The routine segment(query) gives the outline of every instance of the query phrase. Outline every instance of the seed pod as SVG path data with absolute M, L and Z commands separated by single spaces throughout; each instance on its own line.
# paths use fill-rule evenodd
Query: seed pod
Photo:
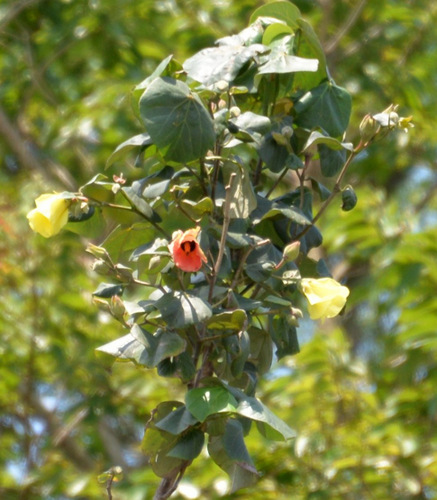
M 341 207 L 343 211 L 349 211 L 353 209 L 356 205 L 357 203 L 357 197 L 355 192 L 351 185 L 347 185 L 342 191 L 342 207 Z

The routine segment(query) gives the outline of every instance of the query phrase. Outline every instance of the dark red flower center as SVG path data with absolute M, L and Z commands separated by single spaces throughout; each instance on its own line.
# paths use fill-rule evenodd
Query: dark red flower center
M 184 251 L 186 255 L 188 255 L 195 250 L 196 246 L 196 243 L 193 241 L 186 241 L 181 244 L 181 247 L 183 251 Z

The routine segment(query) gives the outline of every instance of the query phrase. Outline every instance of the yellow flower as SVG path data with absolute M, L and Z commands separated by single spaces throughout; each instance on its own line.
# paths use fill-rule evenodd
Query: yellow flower
M 343 308 L 350 292 L 348 288 L 339 284 L 338 282 L 331 278 L 311 279 L 313 278 L 305 278 L 300 281 L 301 289 L 308 301 L 308 309 L 311 319 L 322 319 L 331 318 L 337 316 Z
M 27 215 L 30 227 L 36 232 L 47 238 L 57 234 L 68 221 L 68 210 L 70 202 L 64 198 L 63 198 L 61 194 L 56 193 L 54 194 L 44 194 L 40 196 L 35 200 L 36 208 L 30 211 Z

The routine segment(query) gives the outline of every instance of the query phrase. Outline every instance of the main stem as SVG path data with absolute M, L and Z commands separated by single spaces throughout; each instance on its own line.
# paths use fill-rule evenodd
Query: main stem
M 153 500 L 165 500 L 169 498 L 174 492 L 177 488 L 179 483 L 183 476 L 187 467 L 189 466 L 191 462 L 185 462 L 180 466 L 174 470 L 166 477 L 162 479 L 160 484 L 154 495 Z

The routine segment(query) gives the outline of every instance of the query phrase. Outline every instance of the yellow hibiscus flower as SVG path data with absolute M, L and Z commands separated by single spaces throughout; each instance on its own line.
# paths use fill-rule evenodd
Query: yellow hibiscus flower
M 308 309 L 311 319 L 323 319 L 335 317 L 340 313 L 343 308 L 350 293 L 348 288 L 340 284 L 332 278 L 323 278 L 319 279 L 303 278 L 300 282 L 300 287 L 308 302 Z
M 69 200 L 64 199 L 61 194 L 55 193 L 53 194 L 44 194 L 40 196 L 35 200 L 36 208 L 30 211 L 27 215 L 30 227 L 36 232 L 47 238 L 57 234 L 68 221 L 68 209 L 70 204 Z

